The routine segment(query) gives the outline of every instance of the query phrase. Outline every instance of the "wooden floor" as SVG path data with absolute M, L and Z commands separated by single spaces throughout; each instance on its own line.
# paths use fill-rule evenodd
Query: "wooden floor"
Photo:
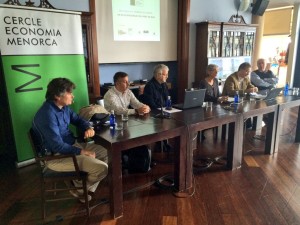
M 154 180 L 172 172 L 172 154 L 155 152 L 154 156 L 158 164 L 151 171 L 145 174 L 128 175 L 124 174 L 123 178 L 125 191 L 124 196 L 124 217 L 114 220 L 110 217 L 108 204 L 101 204 L 94 208 L 89 219 L 82 215 L 83 207 L 76 199 L 57 204 L 50 204 L 47 209 L 48 217 L 44 222 L 41 218 L 40 195 L 38 171 L 34 164 L 20 169 L 15 169 L 14 164 L 7 158 L 2 157 L 0 163 L 0 224 L 22 224 L 26 225 L 45 224 L 70 224 L 125 225 L 251 225 L 257 224 L 284 225 L 300 225 L 300 159 L 299 144 L 293 144 L 297 112 L 296 108 L 286 113 L 282 127 L 282 133 L 279 148 L 279 152 L 273 155 L 263 155 L 263 147 L 264 141 L 254 137 L 253 131 L 246 130 L 244 145 L 244 160 L 241 168 L 233 171 L 225 170 L 223 165 L 216 165 L 204 170 L 197 169 L 194 174 L 194 187 L 187 193 L 176 194 L 169 189 L 161 189 L 152 184 Z M 202 156 L 208 156 L 212 158 L 216 156 L 225 154 L 222 141 L 213 141 L 212 130 L 205 132 L 206 138 L 203 142 L 203 149 L 194 151 L 195 158 Z M 104 179 L 93 198 L 91 204 L 95 205 L 108 197 L 109 187 Z

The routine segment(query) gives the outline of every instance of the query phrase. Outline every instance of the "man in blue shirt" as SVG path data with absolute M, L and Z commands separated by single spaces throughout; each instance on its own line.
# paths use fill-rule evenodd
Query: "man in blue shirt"
M 44 147 L 53 154 L 75 154 L 79 165 L 79 169 L 88 173 L 87 189 L 91 192 L 95 191 L 100 181 L 105 178 L 108 172 L 107 157 L 107 150 L 101 146 L 91 143 L 78 143 L 69 127 L 70 123 L 84 132 L 84 138 L 94 137 L 95 133 L 89 122 L 82 118 L 69 107 L 73 102 L 74 96 L 72 92 L 76 85 L 66 78 L 55 78 L 47 85 L 46 100 L 33 118 L 32 127 L 36 134 L 38 134 L 42 141 Z M 48 161 L 46 167 L 55 171 L 74 171 L 74 165 L 71 158 Z M 81 197 L 82 193 L 74 191 L 70 193 L 78 198 L 81 202 L 85 201 Z M 82 186 L 82 184 L 77 181 L 73 181 L 75 186 Z M 89 195 L 89 201 L 91 198 Z
M 257 87 L 260 91 L 262 90 L 271 89 L 275 87 L 278 81 L 278 79 L 271 70 L 266 69 L 266 63 L 265 59 L 261 58 L 257 60 L 257 65 L 258 69 L 251 72 L 250 79 L 251 77 L 251 83 Z

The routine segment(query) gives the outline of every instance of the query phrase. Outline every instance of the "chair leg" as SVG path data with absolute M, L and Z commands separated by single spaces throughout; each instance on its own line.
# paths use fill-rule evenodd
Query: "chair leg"
M 214 127 L 213 130 L 214 141 L 215 140 L 219 139 L 218 138 L 218 127 Z
M 221 134 L 222 140 L 225 140 L 227 135 L 227 125 L 225 124 L 222 125 L 222 130 Z
M 45 190 L 45 183 L 43 179 L 41 181 L 41 194 L 42 200 L 41 204 L 42 208 L 41 206 L 42 212 L 42 218 L 45 219 L 46 217 L 46 201 L 45 197 L 46 199 L 45 193 L 46 195 Z
M 85 205 L 86 211 L 88 218 L 90 215 L 90 211 L 88 197 L 88 192 L 87 188 L 86 179 L 82 179 L 83 190 L 85 199 Z

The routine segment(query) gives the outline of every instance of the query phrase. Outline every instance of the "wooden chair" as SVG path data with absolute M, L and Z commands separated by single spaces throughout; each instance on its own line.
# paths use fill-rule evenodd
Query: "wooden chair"
M 83 190 L 83 194 L 85 201 L 86 216 L 90 216 L 90 210 L 88 198 L 88 193 L 86 184 L 87 180 L 87 173 L 79 170 L 77 160 L 75 155 L 54 155 L 47 153 L 47 150 L 43 147 L 41 139 L 35 131 L 31 128 L 28 134 L 29 139 L 33 150 L 36 162 L 40 169 L 41 188 L 42 206 L 42 218 L 45 219 L 46 217 L 46 203 L 49 202 L 66 200 L 75 198 L 69 192 L 67 197 L 66 195 L 60 197 L 56 195 L 59 192 L 68 192 L 72 190 Z M 72 158 L 73 160 L 75 171 L 67 172 L 59 172 L 49 169 L 44 165 L 48 161 L 60 159 L 63 158 Z M 70 184 L 72 180 L 77 180 L 82 181 L 83 187 L 76 187 Z M 57 183 L 62 183 L 66 186 L 63 188 L 57 187 Z M 64 184 L 69 184 L 71 185 L 66 185 Z

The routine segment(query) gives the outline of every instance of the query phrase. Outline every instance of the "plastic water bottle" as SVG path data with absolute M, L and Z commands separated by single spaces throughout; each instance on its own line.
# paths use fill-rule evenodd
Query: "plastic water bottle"
M 111 128 L 115 128 L 115 117 L 114 110 L 111 110 L 110 119 L 110 126 Z
M 166 103 L 166 110 L 172 110 L 172 105 L 171 96 L 168 96 Z
M 235 104 L 239 103 L 239 91 L 236 91 L 235 95 L 234 96 L 234 103 L 237 103 Z
M 289 84 L 287 81 L 284 89 L 284 96 L 287 96 L 289 91 Z

